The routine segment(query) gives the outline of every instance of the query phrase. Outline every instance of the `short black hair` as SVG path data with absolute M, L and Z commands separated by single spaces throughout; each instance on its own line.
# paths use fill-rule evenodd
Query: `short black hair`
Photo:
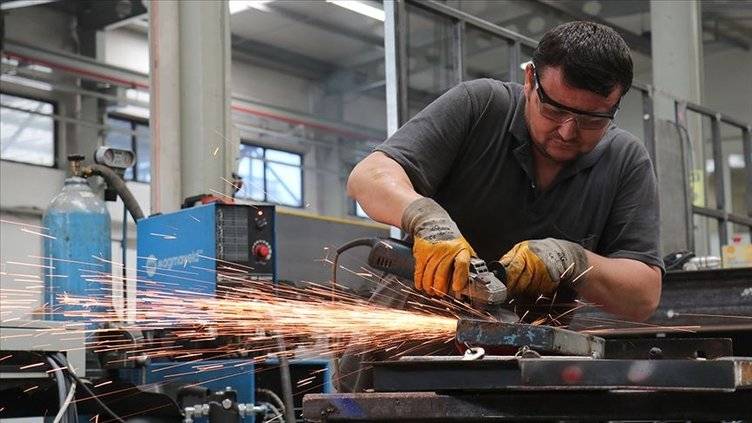
M 633 66 L 629 46 L 617 32 L 608 26 L 588 21 L 576 21 L 562 24 L 546 32 L 533 53 L 532 62 L 541 76 L 547 67 L 561 67 L 566 82 L 574 87 L 591 91 L 605 97 L 609 95 L 617 85 L 621 87 L 622 96 L 631 88 L 633 77 Z

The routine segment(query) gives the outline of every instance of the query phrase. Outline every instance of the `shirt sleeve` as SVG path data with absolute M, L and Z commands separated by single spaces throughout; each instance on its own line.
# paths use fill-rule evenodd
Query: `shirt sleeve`
M 652 266 L 657 266 L 665 273 L 664 265 L 659 252 L 660 237 L 659 232 L 660 221 L 659 216 L 659 204 L 657 182 L 652 165 L 641 144 L 637 159 L 629 160 L 632 164 L 624 169 L 614 203 L 607 221 L 602 239 L 605 245 L 601 248 L 603 255 L 612 258 L 627 258 L 637 260 Z
M 474 113 L 469 91 L 464 83 L 451 89 L 430 104 L 406 123 L 387 140 L 375 148 L 397 162 L 405 171 L 417 193 L 426 196 L 433 196 L 448 173 L 471 129 Z

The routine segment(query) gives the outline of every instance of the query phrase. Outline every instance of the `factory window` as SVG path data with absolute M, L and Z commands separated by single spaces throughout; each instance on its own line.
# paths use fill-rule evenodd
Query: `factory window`
M 303 186 L 302 155 L 294 153 L 241 143 L 239 153 L 239 161 L 238 172 L 243 180 L 243 188 L 238 192 L 237 197 L 296 207 L 303 207 Z
M 0 94 L 0 159 L 52 167 L 55 163 L 56 127 L 54 116 L 55 107 L 53 103 L 5 94 Z
M 134 119 L 118 115 L 108 115 L 107 122 L 108 130 L 106 140 L 106 144 L 112 147 L 131 150 L 136 154 L 136 161 L 133 167 L 126 170 L 124 177 L 127 180 L 150 183 L 150 162 L 151 136 L 148 122 L 142 120 Z

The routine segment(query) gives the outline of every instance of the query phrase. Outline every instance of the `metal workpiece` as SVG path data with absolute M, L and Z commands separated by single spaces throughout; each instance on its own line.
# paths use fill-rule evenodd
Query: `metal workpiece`
M 728 338 L 627 338 L 625 339 L 607 339 L 605 346 L 605 358 L 614 359 L 696 359 L 700 358 L 711 359 L 733 356 L 732 340 Z
M 550 326 L 475 320 L 469 319 L 459 319 L 457 325 L 456 340 L 461 343 L 472 346 L 495 347 L 514 347 L 518 348 L 527 347 L 539 353 L 554 354 L 600 358 L 604 357 L 605 340 L 599 337 Z
M 740 390 L 732 393 L 706 392 L 641 392 L 637 391 L 575 392 L 570 391 L 449 394 L 430 392 L 339 394 L 310 394 L 303 398 L 303 416 L 306 422 L 476 422 L 563 420 L 594 421 L 632 420 L 697 420 L 710 421 L 747 419 L 752 413 L 752 390 Z
M 737 268 L 735 269 L 721 269 L 671 272 L 666 274 L 663 280 L 660 304 L 649 320 L 643 323 L 634 323 L 626 321 L 613 321 L 613 316 L 595 307 L 582 309 L 577 312 L 569 326 L 572 329 L 597 331 L 600 323 L 606 319 L 610 322 L 603 334 L 610 336 L 633 334 L 678 332 L 685 333 L 699 333 L 713 331 L 752 331 L 752 320 L 749 315 L 752 308 L 752 268 Z
M 429 357 L 372 363 L 374 367 L 374 389 L 379 392 L 410 392 L 429 391 L 433 392 L 498 391 L 596 391 L 622 389 L 656 391 L 706 391 L 729 392 L 752 387 L 752 358 L 733 357 L 714 360 L 631 360 L 597 359 L 578 357 L 553 357 L 531 358 L 489 356 L 476 360 L 464 360 L 460 357 L 442 357 L 436 359 Z

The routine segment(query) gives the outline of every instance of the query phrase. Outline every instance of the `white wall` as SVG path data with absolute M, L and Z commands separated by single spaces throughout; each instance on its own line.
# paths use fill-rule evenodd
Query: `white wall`
M 704 49 L 704 83 L 703 104 L 722 113 L 752 123 L 752 52 L 727 47 L 720 51 L 715 51 L 708 48 Z
M 122 67 L 146 74 L 149 74 L 149 63 L 148 42 L 145 34 L 133 31 L 123 28 L 103 32 L 102 37 L 104 44 L 101 50 L 102 54 L 101 59 L 106 63 L 113 65 Z
M 249 63 L 236 60 L 233 60 L 231 71 L 232 85 L 232 93 L 276 106 L 305 113 L 309 112 L 310 92 L 313 86 L 311 81 L 291 75 L 286 75 L 281 72 L 253 65 Z
M 0 259 L 0 286 L 2 290 L 2 300 L 11 306 L 0 308 L 0 321 L 16 318 L 28 319 L 33 311 L 42 305 L 42 290 L 36 287 L 42 283 L 43 274 L 40 267 L 41 261 L 43 236 L 36 234 L 44 232 L 40 230 L 42 213 L 51 199 L 62 186 L 65 172 L 60 170 L 36 166 L 0 161 L 0 221 Z M 8 262 L 25 263 L 23 265 Z M 33 280 L 41 281 L 36 284 Z

